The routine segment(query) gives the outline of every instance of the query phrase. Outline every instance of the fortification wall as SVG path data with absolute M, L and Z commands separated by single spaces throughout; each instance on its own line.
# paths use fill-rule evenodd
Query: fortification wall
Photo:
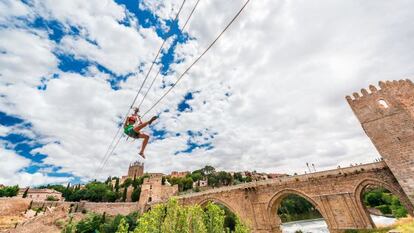
M 0 198 L 0 216 L 10 216 L 19 215 L 23 212 L 27 210 L 30 204 L 31 200 L 30 199 L 26 199 L 14 197 L 12 198 Z
M 109 203 L 105 203 L 83 202 L 67 202 L 41 201 L 39 202 L 33 202 L 31 206 L 35 208 L 46 207 L 58 207 L 63 206 L 69 209 L 72 205 L 72 211 L 76 211 L 79 212 L 85 210 L 88 212 L 92 212 L 101 214 L 105 213 L 109 215 L 115 215 L 119 214 L 123 215 L 127 215 L 135 211 L 139 211 L 138 207 L 137 202 L 131 202 Z
M 361 90 L 362 95 L 358 93 L 353 93 L 353 97 L 347 96 L 348 102 L 361 124 L 366 134 L 371 140 L 398 181 L 413 204 L 414 202 L 414 85 L 410 79 L 406 80 L 379 82 L 380 89 L 372 85 L 369 87 L 369 91 L 365 89 Z

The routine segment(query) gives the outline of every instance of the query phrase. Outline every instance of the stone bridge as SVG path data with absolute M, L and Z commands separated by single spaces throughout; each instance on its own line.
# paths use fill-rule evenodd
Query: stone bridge
M 408 80 L 379 82 L 380 89 L 372 85 L 367 90 L 362 88 L 361 93 L 353 93 L 353 97 L 347 96 L 347 101 L 360 122 L 365 132 L 374 144 L 383 158 L 381 162 L 325 171 L 302 175 L 225 187 L 178 197 L 183 204 L 198 204 L 203 205 L 210 201 L 222 204 L 239 216 L 256 233 L 265 233 L 281 232 L 280 226 L 281 221 L 277 214 L 277 210 L 283 198 L 290 194 L 295 194 L 305 198 L 319 211 L 325 220 L 331 232 L 342 232 L 346 229 L 363 229 L 375 227 L 361 199 L 364 188 L 371 185 L 384 187 L 396 195 L 407 209 L 410 215 L 413 215 L 414 191 L 414 84 Z
M 254 232 L 281 232 L 280 225 L 281 221 L 277 214 L 277 210 L 283 198 L 290 194 L 295 194 L 305 198 L 316 207 L 326 221 L 331 232 L 340 232 L 346 229 L 360 229 L 373 228 L 374 224 L 362 202 L 361 197 L 364 188 L 370 185 L 380 186 L 386 188 L 399 197 L 404 206 L 413 214 L 413 206 L 384 162 L 368 164 L 301 175 L 249 183 L 228 187 L 213 189 L 208 191 L 180 196 L 180 201 L 184 204 L 198 204 L 203 205 L 210 201 L 224 205 L 244 220 Z

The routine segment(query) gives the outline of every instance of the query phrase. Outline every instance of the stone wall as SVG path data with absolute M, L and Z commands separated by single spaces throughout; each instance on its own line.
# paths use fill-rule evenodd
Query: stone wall
M 43 201 L 38 202 L 33 202 L 32 207 L 36 208 L 37 207 L 59 207 L 63 206 L 68 209 L 72 206 L 72 211 L 76 211 L 80 212 L 85 209 L 87 212 L 91 212 L 103 214 L 104 212 L 109 215 L 115 215 L 119 214 L 123 215 L 127 215 L 135 211 L 139 211 L 137 202 L 124 202 L 106 203 L 84 202 L 61 202 Z
M 85 202 L 81 207 L 86 210 L 92 212 L 103 214 L 104 212 L 109 215 L 115 215 L 119 214 L 123 215 L 127 215 L 135 211 L 139 211 L 137 203 L 137 202 L 114 203 L 97 203 Z
M 411 80 L 407 80 L 379 82 L 380 90 L 371 84 L 369 91 L 365 89 L 361 90 L 362 95 L 358 93 L 353 93 L 353 98 L 348 95 L 347 100 L 362 126 L 367 135 L 372 141 L 405 192 L 409 197 L 412 203 L 414 203 L 414 85 Z
M 157 203 L 163 202 L 167 201 L 170 197 L 178 194 L 178 185 L 174 185 L 172 186 L 168 184 L 162 184 L 162 176 L 153 176 L 155 177 L 145 178 L 143 183 L 141 187 L 140 199 L 138 204 L 140 209 L 144 211 L 147 209 L 147 206 Z
M 14 197 L 12 198 L 0 198 L 0 216 L 8 216 L 19 215 L 27 210 L 30 204 L 31 200 L 30 199 L 26 199 Z

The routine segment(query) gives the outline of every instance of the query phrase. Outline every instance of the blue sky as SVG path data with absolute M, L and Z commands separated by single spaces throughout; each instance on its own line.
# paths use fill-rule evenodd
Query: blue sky
M 154 30 L 157 36 L 162 39 L 171 39 L 170 43 L 165 47 L 156 63 L 160 65 L 159 71 L 163 76 L 171 72 L 170 65 L 181 61 L 174 60 L 175 50 L 177 45 L 186 43 L 190 38 L 188 34 L 181 31 L 177 21 L 170 19 L 162 19 L 149 10 L 141 6 L 141 1 L 131 0 L 116 0 L 116 4 L 122 6 L 128 16 L 118 22 L 127 27 L 132 27 L 138 30 L 142 28 Z M 44 160 L 49 155 L 42 153 L 34 152 L 36 148 L 42 148 L 45 144 L 36 138 L 42 138 L 42 134 L 31 137 L 12 130 L 0 137 L 6 149 L 13 151 L 18 155 L 30 160 L 30 164 L 18 171 L 32 174 L 40 172 L 49 177 L 61 177 L 66 179 L 71 182 L 81 182 L 81 177 L 75 175 L 70 172 L 61 172 L 61 166 L 45 163 Z M 24 7 L 33 11 L 33 15 L 26 17 L 22 16 L 16 17 L 10 17 L 7 22 L 1 25 L 3 29 L 23 29 L 29 31 L 37 30 L 47 34 L 47 38 L 59 47 L 62 40 L 65 36 L 84 37 L 81 33 L 82 28 L 78 25 L 74 25 L 54 19 L 47 18 L 41 15 L 37 10 L 35 1 L 21 1 Z M 76 73 L 82 75 L 86 75 L 89 67 L 94 66 L 100 72 L 107 75 L 109 77 L 105 80 L 114 91 L 121 89 L 120 83 L 126 82 L 129 78 L 134 77 L 134 72 L 128 72 L 119 74 L 99 62 L 76 56 L 74 54 L 68 53 L 57 48 L 52 52 L 56 58 L 58 63 L 56 72 L 47 77 L 41 79 L 40 85 L 37 86 L 38 89 L 44 91 L 48 89 L 48 82 L 52 79 L 59 79 L 62 73 Z M 29 119 L 22 119 L 17 116 L 1 111 L 0 112 L 0 123 L 2 126 L 25 130 L 34 131 Z M 202 137 L 201 132 L 194 132 L 198 135 L 193 134 L 189 129 L 187 135 L 188 137 L 187 148 L 181 151 L 176 151 L 175 154 L 186 153 L 190 153 L 196 148 L 204 148 L 209 149 L 213 148 L 208 136 L 203 140 L 207 141 L 200 144 L 192 139 L 195 137 Z M 191 107 L 187 101 L 193 99 L 193 92 L 187 92 L 177 106 L 178 112 L 191 111 Z M 167 134 L 167 129 L 163 128 L 159 129 L 151 126 L 150 130 L 153 136 L 153 140 L 164 140 Z M 142 63 L 137 68 L 135 72 L 142 73 L 148 72 Z M 91 38 L 85 37 L 86 41 L 96 46 L 100 46 L 97 42 Z M 60 143 L 60 140 L 54 143 Z
M 145 170 L 151 172 L 164 172 L 194 170 L 209 164 L 217 168 L 230 171 L 251 170 L 270 172 L 302 173 L 307 169 L 306 162 L 315 164 L 317 170 L 346 166 L 352 163 L 366 163 L 374 161 L 379 155 L 361 128 L 344 97 L 379 81 L 413 77 L 414 24 L 413 3 L 405 1 L 378 1 L 374 4 L 355 0 L 306 2 L 265 0 L 251 2 L 240 16 L 218 42 L 190 71 L 165 99 L 146 115 L 145 120 L 156 114 L 160 118 L 144 131 L 152 136 L 146 151 Z M 122 139 L 104 168 L 98 171 L 106 151 L 147 72 L 163 39 L 167 39 L 166 45 L 138 99 L 137 104 L 148 90 L 148 95 L 140 108 L 144 113 L 151 106 L 220 32 L 245 1 L 201 1 L 185 30 L 181 29 L 196 0 L 187 0 L 177 23 L 173 19 L 182 2 L 178 0 L 133 1 L 129 0 L 76 0 L 56 2 L 52 0 L 0 1 L 0 147 L 0 184 L 38 185 L 48 183 L 84 182 L 93 179 L 124 175 L 130 162 L 137 160 L 141 141 Z M 150 89 L 150 83 L 159 70 L 161 74 Z

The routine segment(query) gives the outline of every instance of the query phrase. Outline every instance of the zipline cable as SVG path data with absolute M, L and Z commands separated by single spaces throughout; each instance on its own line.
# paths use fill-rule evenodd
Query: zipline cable
M 127 117 L 128 117 L 129 112 L 132 108 L 136 101 L 148 77 L 151 72 L 153 67 L 157 60 L 166 42 L 166 40 L 171 36 L 166 36 L 163 41 L 145 77 L 135 97 L 134 98 L 132 103 L 128 110 L 123 119 L 124 122 Z M 113 151 L 112 149 L 112 152 L 108 154 L 108 153 L 111 149 L 115 141 L 121 130 L 122 126 L 122 124 L 118 129 L 111 142 L 107 149 L 107 150 L 101 162 L 101 164 L 99 170 L 102 170 L 106 163 L 110 155 Z M 183 0 L 183 1 L 177 13 L 173 22 L 176 22 L 181 12 L 186 1 L 187 0 Z M 114 147 L 116 147 L 117 146 L 119 142 L 121 137 L 120 137 Z M 169 31 L 167 35 L 171 33 L 171 27 Z M 95 174 L 96 176 L 96 171 Z
M 171 86 L 146 112 L 141 116 L 143 117 L 153 109 L 156 105 L 160 103 L 162 99 L 164 99 L 167 94 L 171 91 L 184 76 L 205 54 L 209 51 L 224 33 L 238 17 L 250 1 L 251 0 L 247 0 L 242 7 L 227 25 L 222 31 L 216 38 L 204 51 L 198 58 L 194 60 L 192 64 L 188 67 Z
M 159 75 L 161 71 L 161 69 L 159 69 L 156 75 L 152 81 L 149 87 L 143 97 L 138 106 L 138 108 L 140 108 L 146 97 L 149 92 L 155 81 Z M 181 30 L 182 31 L 184 31 L 189 21 L 198 5 L 200 1 L 201 0 L 197 0 L 197 1 L 189 15 L 186 21 Z
M 164 99 L 167 94 L 172 90 L 183 77 L 200 59 L 208 52 L 224 33 L 232 24 L 238 17 L 250 1 L 251 0 L 247 0 L 241 8 L 237 13 L 216 38 L 205 50 L 187 69 L 183 72 L 172 86 L 154 103 L 142 116 L 143 117 L 153 109 L 156 105 L 160 103 L 162 99 Z M 110 153 L 108 155 L 108 159 L 114 151 L 115 151 L 116 147 L 119 143 L 121 137 L 120 137 Z M 106 163 L 105 161 L 105 164 L 101 167 L 104 167 Z

